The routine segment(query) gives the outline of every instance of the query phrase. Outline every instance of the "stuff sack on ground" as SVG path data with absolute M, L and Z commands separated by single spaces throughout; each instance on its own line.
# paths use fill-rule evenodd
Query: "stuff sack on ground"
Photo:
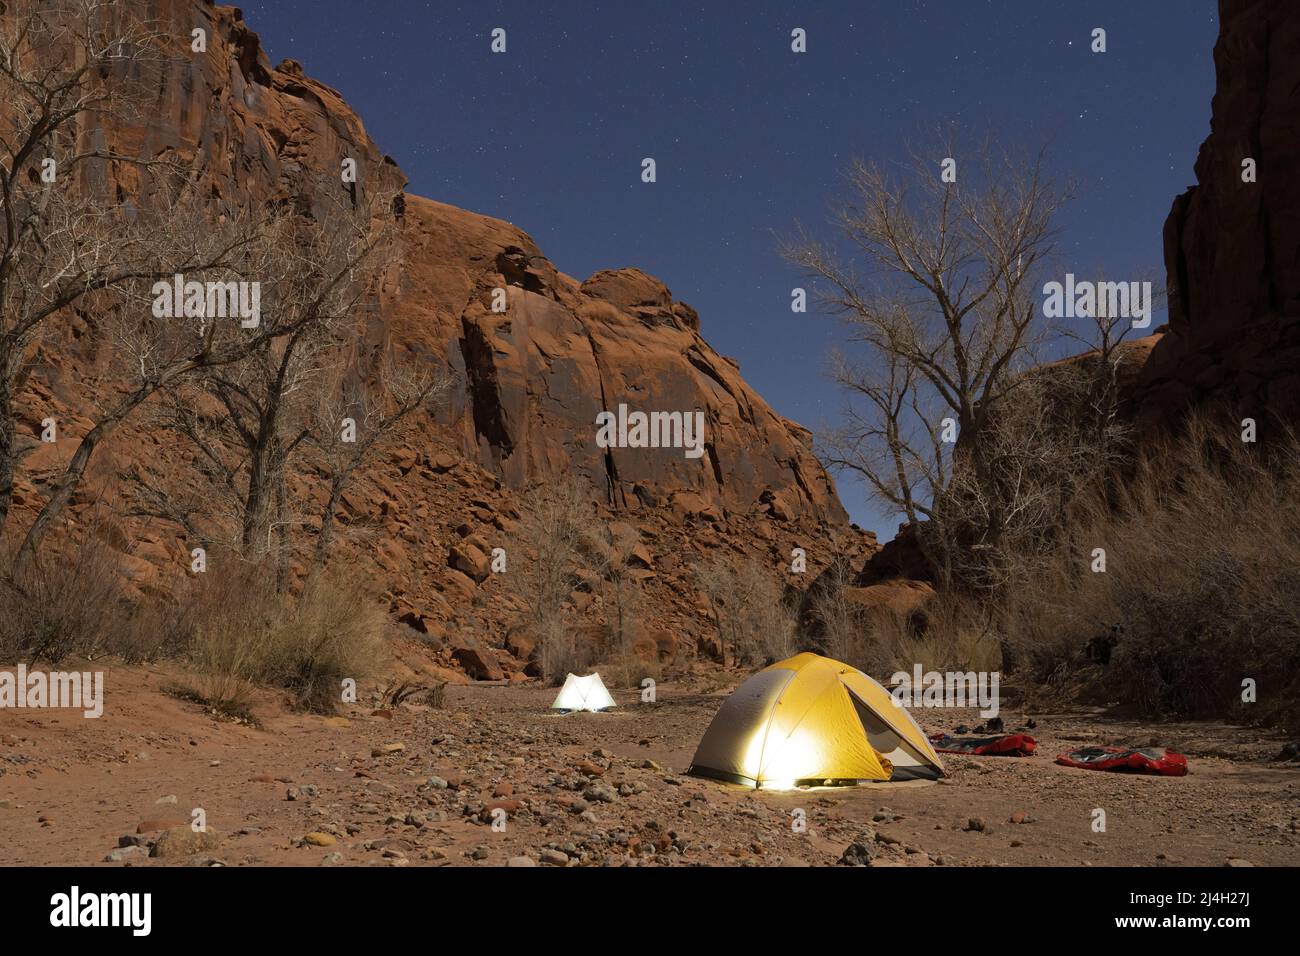
M 960 737 L 944 734 L 936 734 L 929 738 L 936 751 L 943 753 L 951 753 L 986 756 L 992 755 L 1003 756 L 1028 756 L 1033 754 L 1037 745 L 1034 738 L 1026 734 L 1016 734 L 991 737 Z
M 1087 747 L 1058 755 L 1056 763 L 1068 766 L 1094 770 L 1136 773 L 1170 776 L 1182 776 L 1188 773 L 1188 759 L 1182 754 L 1162 748 L 1127 749 L 1119 748 Z

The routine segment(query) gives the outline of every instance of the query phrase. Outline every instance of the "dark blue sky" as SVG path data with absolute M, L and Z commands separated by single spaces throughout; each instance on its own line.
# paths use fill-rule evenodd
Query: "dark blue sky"
M 790 313 L 790 289 L 801 283 L 776 253 L 776 239 L 797 220 L 821 226 L 850 157 L 889 160 L 928 125 L 953 120 L 975 131 L 991 123 L 1003 134 L 1035 145 L 1050 138 L 1058 166 L 1081 177 L 1085 192 L 1061 219 L 1064 262 L 1081 274 L 1098 267 L 1112 275 L 1143 270 L 1162 278 L 1161 229 L 1172 199 L 1193 181 L 1192 163 L 1208 128 L 1217 19 L 1215 0 L 864 0 L 837 2 L 518 2 L 383 0 L 260 0 L 242 5 L 273 63 L 289 56 L 348 98 L 381 148 L 399 161 L 415 193 L 509 220 L 529 232 L 559 269 L 581 280 L 599 269 L 635 265 L 656 276 L 701 313 L 703 334 L 716 349 L 739 360 L 744 378 L 780 412 L 814 429 L 835 419 L 843 401 L 824 375 L 827 351 L 840 332 L 834 319 Z M 845 476 L 839 490 L 855 520 L 889 539 L 898 525 Z M 658 183 L 641 184 L 639 163 L 646 155 L 657 159 Z M 1090 52 L 1092 28 L 1107 29 L 1108 53 Z M 490 53 L 490 32 L 507 29 L 508 53 Z M 807 30 L 808 53 L 790 52 L 793 28 Z

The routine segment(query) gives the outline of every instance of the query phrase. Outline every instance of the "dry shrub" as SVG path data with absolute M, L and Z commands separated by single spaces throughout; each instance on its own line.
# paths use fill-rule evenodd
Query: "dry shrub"
M 606 685 L 638 690 L 644 679 L 649 678 L 657 682 L 663 678 L 664 668 L 658 659 L 656 646 L 639 622 L 633 621 L 625 623 L 621 636 L 612 622 L 607 628 L 609 641 L 605 658 L 601 663 L 600 672 Z
M 537 641 L 537 660 L 544 681 L 551 686 L 561 685 L 568 673 L 584 673 L 596 657 L 597 649 L 590 637 L 578 634 L 569 620 L 556 616 L 545 621 L 533 625 L 529 632 Z
M 909 674 L 918 663 L 924 671 L 953 672 L 994 672 L 1003 668 L 1000 642 L 990 614 L 979 600 L 957 592 L 941 591 L 931 598 L 922 611 L 905 615 L 893 611 L 882 615 L 875 632 L 878 658 L 877 671 L 884 675 L 906 670 Z
M 326 576 L 310 580 L 299 596 L 277 593 L 266 571 L 253 571 L 216 578 L 195 596 L 199 610 L 188 655 L 198 674 L 191 689 L 217 710 L 242 709 L 252 686 L 260 684 L 287 689 L 297 707 L 328 713 L 341 698 L 343 679 L 361 681 L 377 671 L 383 648 L 384 615 L 381 606 L 355 582 Z
M 1033 677 L 1067 689 L 1089 684 L 1109 701 L 1124 701 L 1146 716 L 1235 719 L 1300 726 L 1300 446 L 1290 441 L 1265 453 L 1195 419 L 1183 439 L 1151 449 L 1138 462 L 1134 476 L 1122 487 L 1078 505 L 1068 540 L 1048 561 L 1023 567 L 1007 603 L 1008 650 Z M 1242 683 L 1249 677 L 1258 683 L 1258 704 L 1242 703 Z M 1092 572 L 1093 549 L 1105 549 L 1106 572 Z
M 818 648 L 824 655 L 865 670 L 864 662 L 872 657 L 875 643 L 873 614 L 861 604 L 850 599 L 851 589 L 855 587 L 855 575 L 853 569 L 844 560 L 836 560 L 817 580 L 809 593 L 809 609 Z
M 834 567 L 821 582 L 812 602 L 812 612 L 820 627 L 819 645 L 827 655 L 882 678 L 899 671 L 911 672 L 917 663 L 926 671 L 996 671 L 1002 666 L 1000 643 L 990 614 L 980 600 L 955 591 L 941 591 L 931 595 L 922 608 L 905 611 L 889 607 L 867 608 L 851 599 L 852 580 Z
M 392 678 L 381 692 L 380 706 L 385 709 L 394 709 L 408 702 L 420 704 L 433 709 L 445 708 L 447 681 L 438 681 L 428 684 L 406 679 Z
M 564 607 L 574 583 L 574 569 L 579 558 L 591 519 L 593 502 L 574 484 L 559 483 L 536 488 L 528 497 L 529 506 L 521 515 L 515 542 L 515 580 L 526 609 L 521 622 L 537 641 L 539 665 L 547 682 L 558 683 L 569 671 L 576 671 L 587 664 L 594 648 L 583 647 L 570 626 Z
M 717 555 L 703 562 L 696 570 L 698 585 L 706 597 L 714 618 L 725 663 L 741 666 L 768 664 L 787 658 L 797 651 L 798 641 L 796 608 L 787 597 L 784 585 L 777 572 L 743 556 Z
M 0 661 L 40 661 L 55 664 L 71 656 L 94 658 L 112 655 L 133 663 L 174 653 L 185 643 L 187 632 L 185 604 L 154 595 L 144 600 L 130 599 L 123 585 L 120 555 L 97 531 L 99 525 L 94 521 L 74 540 L 50 541 L 48 550 L 17 570 L 7 551 L 0 563 Z
M 63 554 L 46 554 L 17 571 L 9 560 L 0 583 L 0 659 L 58 662 L 73 654 L 88 656 L 94 653 L 125 618 L 117 559 L 109 546 L 90 535 L 82 546 L 66 548 Z

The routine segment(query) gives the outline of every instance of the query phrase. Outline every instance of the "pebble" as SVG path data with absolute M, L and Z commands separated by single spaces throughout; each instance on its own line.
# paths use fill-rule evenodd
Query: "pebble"
M 594 782 L 587 785 L 582 791 L 582 795 L 587 801 L 596 802 L 613 803 L 617 798 L 617 794 L 612 787 L 602 782 Z
M 144 847 L 136 845 L 129 845 L 120 847 L 110 852 L 105 858 L 105 862 L 124 862 L 136 859 L 143 859 L 148 856 L 148 850 Z

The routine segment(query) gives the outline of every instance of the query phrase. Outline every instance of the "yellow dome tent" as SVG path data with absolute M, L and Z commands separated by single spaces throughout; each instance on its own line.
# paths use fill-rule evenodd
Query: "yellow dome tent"
M 851 782 L 938 778 L 944 775 L 943 764 L 910 714 L 876 681 L 848 665 L 811 653 L 803 653 L 765 668 L 745 681 L 722 705 L 700 741 L 690 773 L 768 789 Z

